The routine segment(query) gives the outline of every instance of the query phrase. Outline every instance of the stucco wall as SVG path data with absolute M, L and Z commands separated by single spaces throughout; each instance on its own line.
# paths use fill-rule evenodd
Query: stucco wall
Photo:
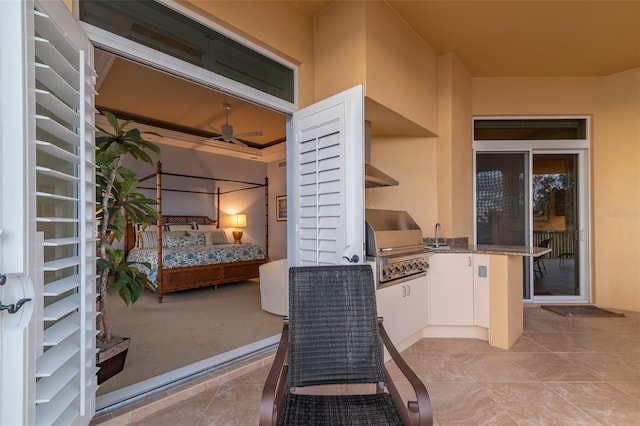
M 450 54 L 439 57 L 439 131 L 437 155 L 438 201 L 438 221 L 442 225 L 442 236 L 455 237 L 468 237 L 473 241 L 473 162 L 471 136 L 471 77 L 455 55 Z
M 318 16 L 314 22 L 316 74 L 316 92 L 318 100 L 335 94 L 359 84 L 364 84 L 365 96 L 427 130 L 436 133 L 438 108 L 437 58 L 432 49 L 407 26 L 386 2 L 335 2 Z
M 399 181 L 399 186 L 365 189 L 365 207 L 370 208 L 400 210 L 406 210 L 422 229 L 424 237 L 433 235 L 434 225 L 437 221 L 437 138 L 409 137 L 380 137 L 373 139 L 371 148 L 371 162 L 377 166 L 386 173 Z
M 434 133 L 437 133 L 438 119 L 438 58 L 430 46 L 417 36 L 386 2 L 366 2 L 366 96 L 370 98 Z
M 640 152 L 640 68 L 606 77 L 574 78 L 474 78 L 472 92 L 472 111 L 474 115 L 542 115 L 565 114 L 587 115 L 592 116 L 591 161 L 590 165 L 592 237 L 591 245 L 592 261 L 592 289 L 593 302 L 601 306 L 640 311 L 640 269 L 636 266 L 640 253 L 640 175 L 638 168 Z
M 366 80 L 365 21 L 364 4 L 360 2 L 343 2 L 334 4 L 322 12 L 316 19 L 314 23 L 314 57 L 316 70 L 315 75 L 315 90 L 316 100 L 323 99 L 359 84 L 364 84 Z M 365 96 L 367 88 L 365 84 Z
M 595 298 L 596 302 L 603 305 L 640 311 L 640 268 L 637 263 L 640 258 L 640 68 L 603 78 L 604 112 L 604 126 L 598 128 L 593 153 L 593 188 L 594 200 L 592 213 L 594 228 L 594 264 Z

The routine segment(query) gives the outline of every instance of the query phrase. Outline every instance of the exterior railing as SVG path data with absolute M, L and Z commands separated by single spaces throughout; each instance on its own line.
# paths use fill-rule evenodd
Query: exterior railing
M 574 257 L 574 231 L 533 231 L 533 246 L 540 246 L 541 242 L 547 239 L 551 239 L 549 246 L 552 251 L 544 256 L 547 258 L 558 259 Z

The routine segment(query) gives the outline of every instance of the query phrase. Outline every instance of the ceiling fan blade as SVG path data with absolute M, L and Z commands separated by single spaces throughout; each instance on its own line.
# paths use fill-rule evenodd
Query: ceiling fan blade
M 206 128 L 207 127 L 216 133 L 221 134 L 222 134 L 222 131 L 216 128 L 209 124 L 206 124 Z
M 230 138 L 230 141 L 239 146 L 243 147 L 247 147 L 249 146 L 245 143 L 239 140 L 234 137 Z
M 262 132 L 260 131 L 254 131 L 252 132 L 246 132 L 234 134 L 234 137 L 241 137 L 258 136 L 262 136 Z

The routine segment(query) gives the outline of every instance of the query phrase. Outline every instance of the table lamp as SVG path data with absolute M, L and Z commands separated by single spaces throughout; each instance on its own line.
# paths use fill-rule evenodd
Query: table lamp
M 247 226 L 246 215 L 244 214 L 235 214 L 231 216 L 231 226 L 235 228 L 232 232 L 235 244 L 242 244 L 241 239 L 243 235 L 243 231 L 238 228 L 243 228 Z

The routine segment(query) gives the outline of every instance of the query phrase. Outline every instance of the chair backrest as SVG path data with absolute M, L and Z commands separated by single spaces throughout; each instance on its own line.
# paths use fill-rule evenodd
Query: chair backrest
M 539 243 L 539 247 L 549 248 L 547 247 L 549 247 L 552 240 L 553 239 L 549 238 L 544 240 L 543 240 Z
M 289 325 L 290 361 L 289 369 L 290 387 L 327 384 L 350 383 L 373 383 L 384 382 L 383 361 L 378 328 L 374 282 L 371 267 L 366 265 L 291 267 L 289 273 Z
M 539 244 L 539 247 L 548 248 L 549 248 L 552 242 L 552 238 L 542 240 Z M 539 261 L 543 260 L 543 258 L 551 258 L 552 256 L 552 252 L 551 252 L 541 256 L 534 258 Z

